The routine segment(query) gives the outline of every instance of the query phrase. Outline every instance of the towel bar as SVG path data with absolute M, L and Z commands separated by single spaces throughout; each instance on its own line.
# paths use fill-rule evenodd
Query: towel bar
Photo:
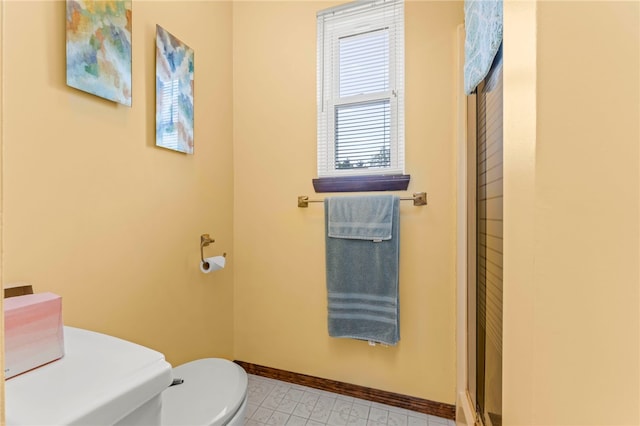
M 401 197 L 400 200 L 405 201 L 409 201 L 409 200 L 413 201 L 413 206 L 422 206 L 427 205 L 427 196 L 426 192 L 420 192 L 418 193 L 414 193 L 412 197 Z M 298 208 L 307 208 L 309 203 L 317 203 L 324 202 L 324 200 L 309 199 L 309 196 L 298 196 Z

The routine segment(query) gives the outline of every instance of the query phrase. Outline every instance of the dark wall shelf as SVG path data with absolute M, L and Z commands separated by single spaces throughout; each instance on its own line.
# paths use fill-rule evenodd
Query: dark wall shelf
M 315 192 L 317 193 L 334 192 L 354 192 L 377 191 L 402 191 L 407 189 L 410 181 L 410 175 L 370 175 L 366 176 L 357 176 L 335 177 L 317 178 L 312 180 Z

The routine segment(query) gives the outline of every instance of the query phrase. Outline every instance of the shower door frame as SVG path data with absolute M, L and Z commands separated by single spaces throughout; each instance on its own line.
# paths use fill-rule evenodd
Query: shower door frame
M 502 213 L 496 216 L 501 219 L 493 219 L 484 211 L 484 248 L 482 252 L 485 264 L 484 279 L 480 280 L 480 249 L 479 224 L 481 220 L 479 205 L 479 186 L 478 165 L 480 161 L 485 162 L 485 167 L 489 167 L 488 161 L 495 153 L 487 156 L 489 148 L 499 143 L 499 154 L 503 153 L 502 134 L 498 142 L 494 139 L 490 139 L 488 125 L 488 115 L 483 115 L 483 123 L 481 128 L 478 113 L 488 114 L 486 93 L 480 97 L 479 93 L 484 93 L 488 78 L 479 84 L 476 94 L 466 97 L 466 123 L 465 178 L 466 214 L 466 280 L 465 284 L 466 310 L 465 326 L 466 348 L 466 392 L 470 407 L 473 412 L 473 422 L 469 424 L 493 426 L 493 421 L 501 420 L 501 405 L 502 389 L 500 384 L 496 394 L 494 387 L 490 393 L 487 386 L 495 386 L 495 377 L 501 378 L 502 370 L 502 357 L 501 344 L 499 351 L 500 358 L 488 355 L 488 330 L 492 314 L 494 334 L 492 344 L 501 343 L 502 307 L 502 274 L 495 276 L 499 278 L 499 293 L 491 293 L 496 297 L 500 297 L 499 312 L 489 308 L 489 274 L 495 267 L 489 268 L 488 250 L 492 249 L 488 241 L 491 235 L 486 228 L 489 220 L 502 220 Z M 500 80 L 499 90 L 502 94 L 502 67 L 500 59 L 496 78 L 493 67 L 488 75 Z M 481 132 L 484 146 L 482 153 L 483 159 L 478 158 L 480 144 Z M 495 340 L 495 325 L 500 325 L 499 342 Z M 486 210 L 489 199 L 485 191 L 482 199 Z M 489 183 L 485 181 L 481 184 L 487 192 Z M 492 367 L 486 374 L 487 364 L 491 360 Z M 484 303 L 484 311 L 479 310 L 479 302 Z M 484 291 L 479 289 L 480 281 L 484 282 Z M 482 170 L 485 177 L 490 169 L 486 168 Z M 492 407 L 500 410 L 496 413 L 489 411 Z M 502 243 L 500 245 L 500 259 L 502 259 Z M 504 225 L 500 225 L 499 239 Z M 498 165 L 493 167 L 503 167 L 500 159 Z M 502 189 L 497 197 L 503 198 Z M 497 268 L 502 269 L 502 260 Z M 498 211 L 502 211 L 502 200 Z M 480 318 L 478 314 L 484 314 L 485 318 Z M 498 116 L 492 116 L 491 120 L 495 120 Z M 482 302 L 477 297 L 485 297 Z M 502 111 L 499 117 L 502 124 Z M 500 364 L 495 363 L 496 358 Z
M 469 288 L 468 279 L 475 281 L 476 268 L 475 251 L 475 209 L 470 209 L 475 203 L 476 192 L 474 188 L 475 182 L 475 95 L 472 95 L 473 103 L 464 92 L 464 60 L 465 29 L 462 23 L 457 27 L 457 118 L 457 237 L 457 328 L 457 372 L 456 421 L 457 425 L 473 426 L 482 424 L 476 416 L 475 403 L 475 334 L 467 332 L 468 317 L 475 317 L 475 306 L 468 303 L 468 296 L 474 297 L 475 287 Z
M 477 262 L 477 135 L 477 94 L 467 96 L 464 92 L 464 46 L 465 36 L 464 25 L 459 25 L 457 33 L 458 42 L 457 67 L 457 114 L 458 118 L 457 133 L 457 294 L 457 376 L 456 421 L 457 425 L 476 426 L 491 424 L 491 418 L 483 419 L 477 409 L 478 399 L 483 397 L 477 393 L 477 337 L 476 324 L 477 306 L 476 302 Z M 470 327 L 470 319 L 473 319 L 473 327 Z

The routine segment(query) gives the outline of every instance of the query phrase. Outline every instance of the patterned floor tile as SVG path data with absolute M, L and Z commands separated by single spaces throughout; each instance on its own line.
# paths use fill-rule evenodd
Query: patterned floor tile
M 408 426 L 428 426 L 428 422 L 427 418 L 419 418 L 411 416 L 408 416 Z
M 454 421 L 396 407 L 289 383 L 253 375 L 249 375 L 249 381 L 247 393 L 248 397 L 245 426 L 264 426 L 268 425 L 281 426 L 456 426 Z
M 404 414 L 400 414 L 395 412 L 390 412 L 388 418 L 387 425 L 390 426 L 408 426 L 408 416 Z
M 268 425 L 277 426 L 282 426 L 286 425 L 289 419 L 290 415 L 288 414 L 276 411 L 272 415 L 267 422 Z

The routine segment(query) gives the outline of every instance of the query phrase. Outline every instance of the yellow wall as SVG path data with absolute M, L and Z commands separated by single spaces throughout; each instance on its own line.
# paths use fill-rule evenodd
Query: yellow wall
M 4 70 L 3 252 L 4 283 L 23 281 L 32 284 L 37 292 L 51 291 L 62 295 L 64 323 L 122 337 L 161 351 L 174 364 L 205 356 L 233 357 L 233 233 L 231 4 L 227 2 L 133 2 L 133 105 L 130 109 L 65 86 L 65 1 L 7 1 L 4 10 Z M 155 26 L 157 22 L 195 50 L 195 155 L 189 156 L 155 147 Z M 207 255 L 229 252 L 228 269 L 205 276 L 199 272 L 199 236 L 208 232 L 217 242 L 205 250 Z
M 640 320 L 639 315 L 640 201 L 640 5 L 636 2 L 507 2 L 505 8 L 505 253 L 503 402 L 505 425 L 640 425 Z
M 407 172 L 413 176 L 409 191 L 428 191 L 429 207 L 402 206 L 401 341 L 397 348 L 370 348 L 364 343 L 326 337 L 322 206 L 297 209 L 296 195 L 314 195 L 310 181 L 315 175 L 315 12 L 334 3 L 318 2 L 134 2 L 133 108 L 119 106 L 66 87 L 64 80 L 64 2 L 3 2 L 3 66 L 2 275 L 4 283 L 27 281 L 39 291 L 53 291 L 63 295 L 65 323 L 117 335 L 160 350 L 175 364 L 202 356 L 222 356 L 445 402 L 454 403 L 455 189 L 454 185 L 455 27 L 463 20 L 460 2 L 407 2 Z M 505 217 L 504 424 L 640 424 L 638 287 L 640 170 L 639 5 L 633 2 L 505 2 Z M 154 23 L 164 26 L 196 50 L 196 155 L 188 156 L 154 148 Z M 207 232 L 218 240 L 207 253 L 229 252 L 228 268 L 205 277 L 197 272 L 199 234 Z
M 162 351 L 173 364 L 204 356 L 222 356 L 450 403 L 454 403 L 454 281 L 454 102 L 455 26 L 462 22 L 461 2 L 412 2 L 407 4 L 406 107 L 407 171 L 413 178 L 408 192 L 428 191 L 429 207 L 402 206 L 401 314 L 402 340 L 397 348 L 369 348 L 365 343 L 327 338 L 322 211 L 319 204 L 303 211 L 295 206 L 297 194 L 312 194 L 311 179 L 316 175 L 315 59 L 315 12 L 331 5 L 325 2 L 133 2 L 133 106 L 128 109 L 65 86 L 64 1 L 5 2 L 4 53 L 5 106 L 3 192 L 3 282 L 29 282 L 39 291 L 53 291 L 63 296 L 65 323 L 119 336 Z M 195 156 L 188 156 L 154 147 L 154 39 L 156 22 L 193 47 L 196 53 Z M 218 241 L 207 249 L 207 254 L 229 253 L 227 269 L 205 277 L 197 271 L 199 234 L 208 232 Z
M 403 202 L 401 209 L 401 263 L 400 278 L 401 342 L 394 348 L 369 347 L 365 342 L 328 337 L 326 321 L 326 292 L 324 266 L 323 207 L 314 203 L 306 209 L 296 208 L 297 195 L 323 198 L 325 194 L 314 194 L 311 181 L 316 175 L 316 12 L 337 3 L 306 2 L 234 2 L 233 17 L 234 87 L 234 245 L 236 249 L 234 357 L 244 361 L 449 403 L 455 403 L 455 79 L 456 26 L 462 22 L 462 2 L 407 2 L 406 7 L 406 170 L 412 177 L 408 192 L 428 191 L 429 206 L 419 208 Z

